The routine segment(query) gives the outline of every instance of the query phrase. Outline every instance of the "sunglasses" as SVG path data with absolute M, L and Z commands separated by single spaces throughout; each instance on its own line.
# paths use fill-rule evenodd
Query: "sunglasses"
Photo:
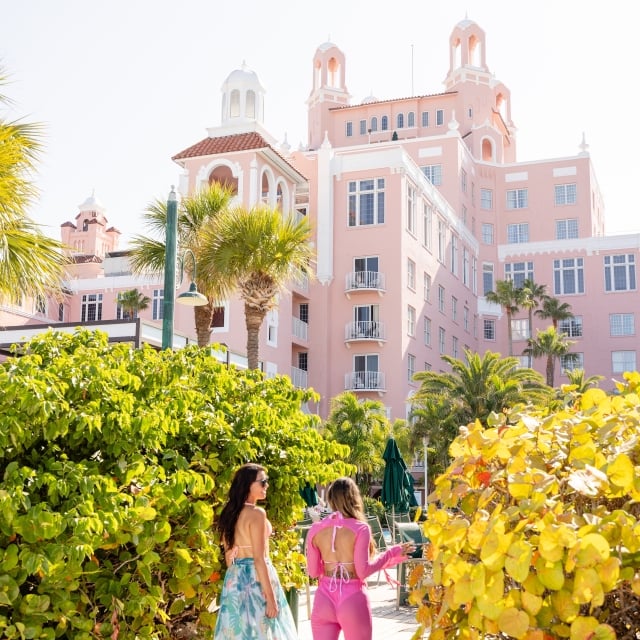
M 265 486 L 269 485 L 269 480 L 270 479 L 266 478 L 261 480 L 255 480 L 263 487 L 267 487 Z

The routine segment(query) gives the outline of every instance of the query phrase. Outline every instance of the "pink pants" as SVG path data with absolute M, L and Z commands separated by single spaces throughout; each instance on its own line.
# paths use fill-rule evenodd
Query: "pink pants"
M 313 608 L 311 616 L 311 627 L 314 640 L 337 640 L 342 629 L 344 640 L 372 640 L 372 617 L 370 604 L 366 591 L 366 583 L 356 578 L 352 578 L 348 582 L 333 579 L 327 576 L 322 576 L 315 594 Z

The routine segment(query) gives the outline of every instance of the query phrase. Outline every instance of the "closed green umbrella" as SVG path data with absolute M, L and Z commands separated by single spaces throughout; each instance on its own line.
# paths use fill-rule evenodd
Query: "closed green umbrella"
M 309 482 L 306 482 L 304 488 L 300 490 L 301 497 L 303 498 L 307 507 L 312 507 L 318 505 L 318 497 L 317 493 L 316 488 L 311 486 Z
M 382 485 L 381 496 L 381 500 L 387 511 L 391 511 L 393 514 L 397 513 L 408 512 L 411 504 L 415 503 L 415 499 L 410 474 L 404 461 L 394 438 L 389 438 L 387 442 L 383 456 L 385 463 Z

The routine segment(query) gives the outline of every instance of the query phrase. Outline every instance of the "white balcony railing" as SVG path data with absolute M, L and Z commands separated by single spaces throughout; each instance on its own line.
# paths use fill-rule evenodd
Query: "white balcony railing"
M 307 388 L 308 386 L 307 381 L 308 377 L 308 373 L 307 371 L 291 366 L 291 380 L 293 385 L 297 388 Z
M 299 339 L 306 341 L 308 338 L 308 324 L 298 318 L 294 317 L 292 319 L 292 330 L 293 336 Z
M 345 278 L 345 291 L 350 292 L 356 290 L 370 290 L 385 291 L 385 274 L 377 271 L 355 271 L 347 274 Z
M 356 391 L 380 391 L 385 390 L 385 374 L 379 371 L 356 371 L 345 374 L 345 390 Z
M 293 286 L 300 291 L 308 292 L 309 288 L 309 278 L 308 274 L 307 274 L 302 271 L 298 271 L 292 280 Z
M 370 340 L 379 341 L 386 341 L 386 328 L 383 322 L 377 321 L 355 321 L 348 323 L 345 327 L 345 341 L 366 341 Z

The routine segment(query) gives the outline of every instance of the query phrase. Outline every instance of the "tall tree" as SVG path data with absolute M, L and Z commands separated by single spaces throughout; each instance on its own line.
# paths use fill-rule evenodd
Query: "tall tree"
M 559 321 L 571 318 L 575 315 L 571 312 L 571 306 L 567 303 L 561 302 L 558 298 L 552 297 L 547 297 L 542 302 L 541 308 L 535 311 L 535 314 L 541 318 L 546 319 L 551 319 L 553 327 L 557 329 Z
M 193 252 L 197 266 L 197 289 L 208 298 L 208 305 L 194 307 L 194 318 L 198 346 L 209 345 L 213 314 L 216 304 L 223 296 L 220 289 L 220 282 L 210 265 L 203 264 L 202 239 L 203 232 L 228 205 L 233 194 L 230 189 L 217 183 L 211 185 L 182 200 L 178 211 L 177 234 L 178 256 L 183 255 L 187 249 Z M 151 236 L 136 235 L 131 242 L 132 251 L 131 258 L 132 269 L 137 273 L 147 272 L 157 274 L 163 273 L 165 265 L 167 214 L 167 201 L 157 199 L 148 205 L 142 222 Z M 188 276 L 193 277 L 191 270 L 194 266 L 187 260 Z
M 330 413 L 324 425 L 323 431 L 326 438 L 349 446 L 350 452 L 345 461 L 356 466 L 357 470 L 356 481 L 364 495 L 368 495 L 368 491 L 372 477 L 380 474 L 384 466 L 382 455 L 386 441 L 391 432 L 391 426 L 387 417 L 383 402 L 367 399 L 359 400 L 353 392 L 345 392 L 332 399 Z
M 557 359 L 568 354 L 570 349 L 574 342 L 569 340 L 564 333 L 558 333 L 555 327 L 551 326 L 542 331 L 538 330 L 535 338 L 529 338 L 528 342 L 528 346 L 524 351 L 524 353 L 534 358 L 546 358 L 546 382 L 550 387 L 554 387 L 555 369 L 555 363 Z
M 61 243 L 46 236 L 29 216 L 28 211 L 37 196 L 37 190 L 33 182 L 33 176 L 42 148 L 41 140 L 43 129 L 40 124 L 6 120 L 0 113 L 0 299 L 14 300 L 23 296 L 34 298 L 45 297 L 49 294 L 59 297 L 62 293 L 62 280 L 67 262 Z M 0 66 L 0 86 L 5 85 L 7 80 L 6 73 Z M 8 106 L 12 101 L 0 93 L 0 105 Z
M 134 289 L 122 292 L 119 293 L 116 301 L 128 317 L 133 319 L 137 318 L 138 312 L 147 309 L 151 302 L 150 298 L 134 288 Z
M 277 297 L 284 289 L 287 283 L 301 271 L 307 271 L 314 254 L 310 241 L 310 228 L 306 217 L 298 221 L 293 217 L 282 213 L 278 208 L 256 207 L 251 209 L 237 207 L 220 213 L 213 224 L 203 231 L 201 238 L 199 270 L 207 280 L 217 279 L 220 287 L 229 294 L 237 290 L 244 303 L 245 322 L 247 331 L 247 348 L 248 368 L 253 369 L 259 368 L 259 332 L 267 312 L 277 304 Z
M 527 309 L 529 322 L 529 337 L 533 337 L 533 320 L 534 310 L 540 306 L 548 297 L 546 290 L 547 286 L 543 284 L 537 284 L 530 278 L 524 280 L 521 288 L 522 290 L 522 307 Z
M 486 295 L 486 300 L 492 303 L 500 305 L 504 310 L 506 314 L 508 337 L 508 342 L 509 356 L 513 356 L 512 316 L 518 312 L 523 299 L 522 289 L 516 288 L 512 280 L 497 280 L 495 284 L 496 286 L 495 291 L 489 291 Z

